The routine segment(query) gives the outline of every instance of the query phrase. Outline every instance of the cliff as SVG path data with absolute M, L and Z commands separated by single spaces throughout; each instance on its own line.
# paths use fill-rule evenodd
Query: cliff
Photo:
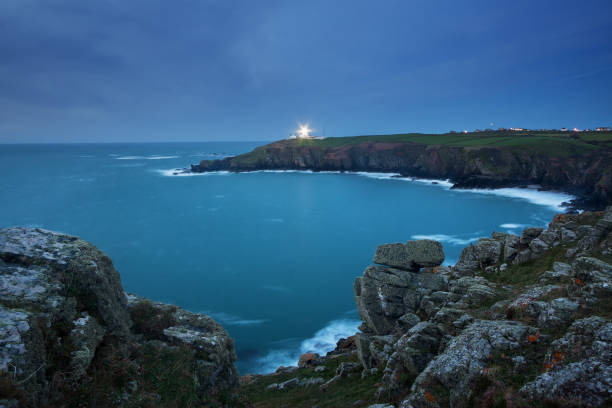
M 428 240 L 380 245 L 375 252 L 373 262 L 355 282 L 354 289 L 356 304 L 363 323 L 355 337 L 339 341 L 337 349 L 325 356 L 304 354 L 297 367 L 282 367 L 272 375 L 242 377 L 240 391 L 255 407 L 374 407 L 379 408 L 482 407 L 588 407 L 610 406 L 612 399 L 612 206 L 604 212 L 557 215 L 547 228 L 527 228 L 520 236 L 498 232 L 465 248 L 455 267 L 440 266 L 445 256 L 440 243 Z
M 233 341 L 222 327 L 208 316 L 190 313 L 175 306 L 156 303 L 123 292 L 119 275 L 109 257 L 90 244 L 75 237 L 44 230 L 14 227 L 0 230 L 0 407 L 121 406 L 194 406 L 206 403 L 213 405 L 220 399 L 231 397 L 238 382 Z
M 612 202 L 612 134 L 584 135 L 582 140 L 568 138 L 567 134 L 526 134 L 495 132 L 489 134 L 405 135 L 371 136 L 317 140 L 283 140 L 259 147 L 248 153 L 220 160 L 205 160 L 191 167 L 191 172 L 222 171 L 238 172 L 270 169 L 279 170 L 350 171 L 391 172 L 404 176 L 452 180 L 458 188 L 470 187 L 493 188 L 537 184 L 544 188 L 562 190 L 579 196 L 578 205 L 584 208 L 603 208 Z

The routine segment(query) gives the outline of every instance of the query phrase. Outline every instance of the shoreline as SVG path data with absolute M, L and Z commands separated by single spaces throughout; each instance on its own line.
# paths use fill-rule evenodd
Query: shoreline
M 281 173 L 326 174 L 341 174 L 354 175 L 382 180 L 394 180 L 411 182 L 434 186 L 448 190 L 478 194 L 495 195 L 508 198 L 521 199 L 537 205 L 546 206 L 560 212 L 577 212 L 592 210 L 589 206 L 584 204 L 585 198 L 567 191 L 547 188 L 539 185 L 520 183 L 515 183 L 502 186 L 474 186 L 470 187 L 464 186 L 449 179 L 440 179 L 411 176 L 406 176 L 396 172 L 379 172 L 357 171 L 297 169 L 272 169 L 250 170 L 245 171 L 227 170 L 196 172 L 186 168 L 180 169 L 156 170 L 160 175 L 171 177 L 209 176 L 225 176 L 234 174 Z M 547 203 L 542 199 L 548 197 Z

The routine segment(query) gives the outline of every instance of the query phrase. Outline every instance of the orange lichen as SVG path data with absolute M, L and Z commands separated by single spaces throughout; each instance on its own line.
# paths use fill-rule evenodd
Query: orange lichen
M 532 343 L 538 340 L 540 336 L 540 333 L 535 334 L 537 335 L 529 335 L 528 338 L 528 342 L 531 343 Z
M 433 269 L 433 273 L 437 273 L 438 269 L 439 268 L 435 267 Z
M 552 363 L 554 364 L 558 364 L 562 361 L 564 357 L 564 353 L 559 352 L 555 352 L 553 355 Z
M 576 278 L 575 281 L 576 285 L 581 286 L 581 287 L 584 286 L 584 281 L 578 278 Z
M 426 401 L 430 402 L 430 403 L 435 401 L 435 397 L 428 391 L 425 392 L 425 397 Z

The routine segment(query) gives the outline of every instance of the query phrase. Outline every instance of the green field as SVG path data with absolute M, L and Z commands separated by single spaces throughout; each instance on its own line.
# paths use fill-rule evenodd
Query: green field
M 328 148 L 366 142 L 394 142 L 471 147 L 505 147 L 511 149 L 517 148 L 522 149 L 527 148 L 547 154 L 563 156 L 570 154 L 583 154 L 602 149 L 612 149 L 612 132 L 581 132 L 578 139 L 570 138 L 571 132 L 537 131 L 522 132 L 514 131 L 486 131 L 484 132 L 436 134 L 424 134 L 416 133 L 381 135 L 373 135 L 346 137 L 332 137 L 321 140 L 314 139 L 298 140 L 298 144 L 302 146 L 315 146 Z

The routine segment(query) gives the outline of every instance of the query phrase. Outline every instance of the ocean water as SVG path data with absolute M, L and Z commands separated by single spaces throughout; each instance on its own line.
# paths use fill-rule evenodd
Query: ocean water
M 447 263 L 454 264 L 464 246 L 494 231 L 518 232 L 526 226 L 544 226 L 559 209 L 559 204 L 572 198 L 564 194 L 517 189 L 454 191 L 443 181 L 397 179 L 389 174 L 284 172 L 218 173 L 195 175 L 174 175 L 174 170 L 206 158 L 217 158 L 249 151 L 259 143 L 169 143 L 159 144 L 4 145 L 0 145 L 0 227 L 19 225 L 45 228 L 77 235 L 91 242 L 110 255 L 120 273 L 125 290 L 159 301 L 174 303 L 191 311 L 208 313 L 223 324 L 235 340 L 240 373 L 270 372 L 280 365 L 295 364 L 302 351 L 324 352 L 331 350 L 338 339 L 354 333 L 359 324 L 353 297 L 353 282 L 370 263 L 377 244 L 432 237 L 443 242 Z

